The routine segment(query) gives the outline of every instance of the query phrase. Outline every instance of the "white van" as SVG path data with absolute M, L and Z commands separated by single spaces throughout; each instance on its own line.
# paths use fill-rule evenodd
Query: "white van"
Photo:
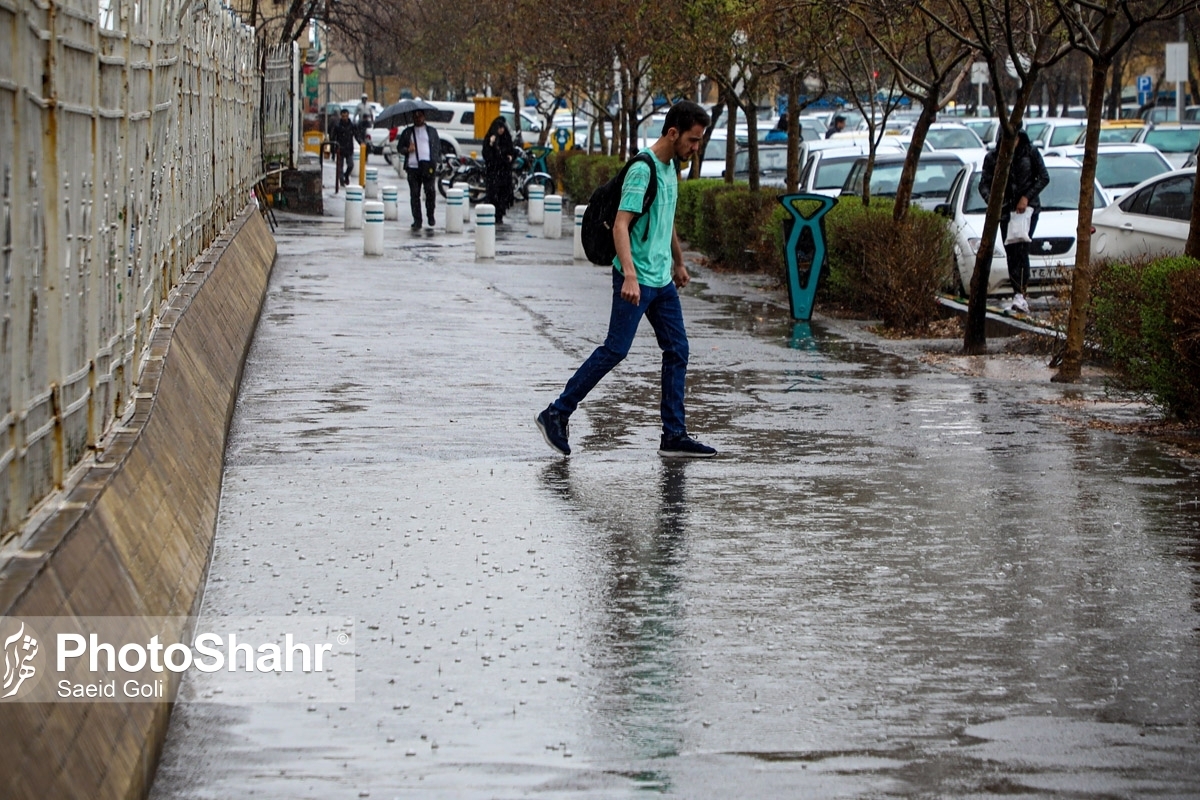
M 475 137 L 475 120 L 476 108 L 473 102 L 428 101 L 440 110 L 436 113 L 430 112 L 427 116 L 427 122 L 436 128 L 440 134 L 443 130 L 464 146 L 470 147 L 479 146 L 480 140 Z M 517 137 L 516 120 L 521 124 L 520 133 L 522 138 L 526 143 L 535 142 L 542 125 L 537 119 L 523 111 L 515 115 L 511 103 L 501 103 L 501 113 L 513 129 L 514 141 Z

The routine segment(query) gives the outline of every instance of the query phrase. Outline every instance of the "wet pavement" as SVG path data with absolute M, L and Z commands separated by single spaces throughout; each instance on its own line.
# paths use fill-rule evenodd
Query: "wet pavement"
M 1137 420 L 1145 409 L 1105 401 L 1102 385 L 1055 386 L 1003 361 L 923 360 L 914 345 L 881 341 L 854 324 L 826 320 L 793 326 L 778 294 L 701 269 L 682 299 L 691 342 L 689 429 L 722 452 L 716 460 L 674 464 L 658 458 L 658 348 L 645 324 L 629 356 L 571 419 L 573 456 L 561 459 L 546 447 L 532 420 L 604 335 L 611 286 L 606 269 L 573 261 L 571 238 L 547 241 L 516 212 L 498 235 L 499 258 L 476 262 L 472 236 L 411 230 L 402 180 L 401 220 L 388 223 L 386 257 L 363 258 L 359 233 L 342 231 L 341 217 L 281 219 L 278 261 L 244 378 L 229 449 L 205 615 L 352 615 L 358 624 L 354 703 L 177 705 L 152 798 L 618 798 L 657 794 L 678 798 L 875 797 L 1200 797 L 1200 498 L 1195 461 L 1151 439 L 1087 425 L 1091 419 Z

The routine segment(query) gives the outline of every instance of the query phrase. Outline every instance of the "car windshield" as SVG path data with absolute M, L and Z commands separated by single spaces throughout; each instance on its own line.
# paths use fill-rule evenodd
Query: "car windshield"
M 852 158 L 832 159 L 822 159 L 817 164 L 817 170 L 813 183 L 813 189 L 820 190 L 841 189 L 855 161 L 856 156 Z
M 1030 122 L 1025 125 L 1025 130 L 1031 141 L 1038 141 L 1039 138 L 1048 126 L 1048 123 Z
M 1077 167 L 1059 166 L 1046 168 L 1051 181 L 1039 196 L 1041 211 L 1069 211 L 1078 209 L 1078 199 L 1082 169 Z M 963 214 L 986 214 L 986 202 L 980 194 L 979 187 L 982 173 L 976 170 L 971 177 L 964 204 Z M 1093 203 L 1096 210 L 1107 205 L 1103 194 L 1097 189 L 1094 193 Z
M 912 194 L 913 199 L 945 197 L 948 193 L 953 180 L 964 165 L 959 161 L 925 159 L 918 163 Z M 894 196 L 897 192 L 904 161 L 890 161 L 882 164 L 876 164 L 872 172 L 870 192 L 874 196 Z
M 1159 156 L 1153 153 L 1102 153 L 1097 155 L 1096 179 L 1104 188 L 1127 188 L 1136 185 L 1149 178 L 1170 170 L 1170 166 Z M 1082 154 L 1072 158 L 1082 163 Z
M 1162 152 L 1175 153 L 1191 153 L 1200 141 L 1200 127 L 1191 129 L 1164 129 L 1152 130 L 1147 133 L 1143 141 L 1157 148 Z
M 975 133 L 968 129 L 931 129 L 927 135 L 927 141 L 936 149 L 942 150 L 965 149 L 975 149 L 984 147 L 983 143 Z
M 1048 146 L 1052 147 L 1073 144 L 1078 136 L 1081 130 L 1086 130 L 1086 125 L 1060 125 L 1055 128 L 1051 134 Z
M 983 136 L 987 135 L 994 123 L 989 120 L 966 121 L 964 124 L 982 138 Z
M 781 171 L 786 170 L 787 162 L 787 153 L 786 148 L 761 148 L 758 155 L 760 171 Z M 744 174 L 749 172 L 749 151 L 743 150 L 737 153 L 735 157 L 735 174 Z
M 723 161 L 726 156 L 726 139 L 722 138 L 720 139 L 710 139 L 710 140 L 704 152 L 703 160 L 708 160 Z
M 1136 136 L 1142 129 L 1138 127 L 1123 127 L 1119 128 L 1101 128 L 1099 135 L 1099 143 L 1128 143 L 1133 142 Z M 1076 144 L 1083 144 L 1086 133 L 1086 127 L 1081 129 L 1075 141 Z

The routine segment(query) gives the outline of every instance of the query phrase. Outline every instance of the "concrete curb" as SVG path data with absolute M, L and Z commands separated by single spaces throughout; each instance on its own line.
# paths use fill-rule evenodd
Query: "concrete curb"
M 189 616 L 197 610 L 215 531 L 226 437 L 247 352 L 261 311 L 276 251 L 274 240 L 257 208 L 248 206 L 197 261 L 171 298 L 153 331 L 132 417 L 115 430 L 78 481 L 58 502 L 58 510 L 41 522 L 20 553 L 0 569 L 0 614 L 7 616 Z M 170 704 L 162 703 L 15 703 L 0 705 L 0 724 L 8 743 L 0 751 L 0 796 L 8 798 L 136 798 L 148 793 L 169 720 Z

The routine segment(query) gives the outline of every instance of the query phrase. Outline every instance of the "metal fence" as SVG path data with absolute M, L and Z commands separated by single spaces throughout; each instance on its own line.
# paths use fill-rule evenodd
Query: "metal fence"
M 14 49 L 0 60 L 0 167 L 3 195 L 0 315 L 0 542 L 9 542 L 38 503 L 63 484 L 64 477 L 126 412 L 148 357 L 145 347 L 157 310 L 188 266 L 248 202 L 262 170 L 259 119 L 259 83 L 253 32 L 211 0 L 0 0 L 0 40 Z

